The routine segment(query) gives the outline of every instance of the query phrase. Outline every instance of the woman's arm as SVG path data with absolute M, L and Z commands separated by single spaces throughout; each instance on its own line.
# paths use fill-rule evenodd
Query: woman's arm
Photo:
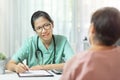
M 63 67 L 65 63 L 61 63 L 59 64 L 53 64 L 41 65 L 34 66 L 29 69 L 34 70 L 40 70 L 38 69 L 46 70 L 59 69 L 63 69 Z
M 6 67 L 8 70 L 18 72 L 16 73 L 21 73 L 27 71 L 29 69 L 28 66 L 21 63 L 18 63 L 18 65 L 15 61 L 11 60 L 7 63 Z

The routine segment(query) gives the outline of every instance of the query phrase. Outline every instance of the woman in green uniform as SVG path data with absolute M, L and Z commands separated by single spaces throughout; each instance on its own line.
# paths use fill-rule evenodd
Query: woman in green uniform
M 37 35 L 33 36 L 26 40 L 26 41 L 22 46 L 13 56 L 9 62 L 8 61 L 7 68 L 9 70 L 14 71 L 18 73 L 24 72 L 29 69 L 35 70 L 38 69 L 62 69 L 64 65 L 64 62 L 68 60 L 72 57 L 74 52 L 73 51 L 65 36 L 59 35 L 57 35 L 53 34 L 53 31 L 54 25 L 53 21 L 49 15 L 49 14 L 43 11 L 38 11 L 34 13 L 31 18 L 31 22 L 33 30 L 35 31 Z M 20 64 L 20 59 L 21 61 L 26 60 L 27 64 L 25 65 L 24 66 L 21 62 Z

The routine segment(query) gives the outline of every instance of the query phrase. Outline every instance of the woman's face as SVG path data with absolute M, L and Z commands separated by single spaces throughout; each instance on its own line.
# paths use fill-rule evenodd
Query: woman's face
M 45 42 L 51 40 L 52 38 L 53 28 L 53 24 L 47 20 L 47 19 L 43 17 L 39 17 L 39 18 L 35 20 L 34 24 L 36 32 L 42 40 L 43 41 Z

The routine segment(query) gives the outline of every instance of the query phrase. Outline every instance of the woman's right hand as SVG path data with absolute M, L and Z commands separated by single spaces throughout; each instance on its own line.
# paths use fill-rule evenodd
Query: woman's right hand
M 28 66 L 21 63 L 18 63 L 15 67 L 16 74 L 17 73 L 22 73 L 29 70 L 29 67 Z

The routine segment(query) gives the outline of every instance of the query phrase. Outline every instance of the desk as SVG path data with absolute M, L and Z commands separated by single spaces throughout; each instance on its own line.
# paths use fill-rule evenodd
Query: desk
M 62 75 L 57 75 L 53 73 L 50 71 L 48 71 L 54 75 L 54 77 L 20 77 L 14 72 L 12 72 L 7 70 L 6 69 L 5 74 L 0 74 L 0 80 L 59 80 L 61 76 Z

